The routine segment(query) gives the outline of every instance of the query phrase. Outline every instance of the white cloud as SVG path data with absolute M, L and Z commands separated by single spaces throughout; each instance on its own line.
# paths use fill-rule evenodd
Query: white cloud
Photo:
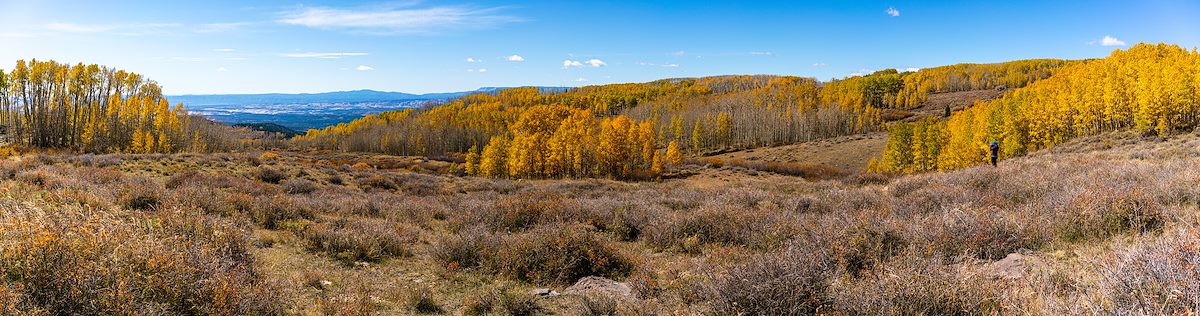
M 891 16 L 896 17 L 900 16 L 900 11 L 897 9 L 893 7 L 889 7 L 885 12 L 887 14 Z
M 672 63 L 668 63 L 668 64 L 661 65 L 664 67 L 671 67 L 669 68 L 679 67 L 679 65 L 677 64 Z
M 772 52 L 749 52 L 750 55 L 761 56 L 772 56 L 775 54 Z
M 218 52 L 234 52 L 235 50 L 236 49 L 228 48 L 222 48 L 218 49 L 213 49 L 213 51 Z
M 562 64 L 564 68 L 572 68 L 572 67 L 576 68 L 583 67 L 583 63 L 578 61 L 570 60 L 564 60 Z
M 217 72 L 226 72 L 229 70 L 223 67 L 221 67 L 216 69 Z
M 475 29 L 486 28 L 501 24 L 522 21 L 518 18 L 497 13 L 503 8 L 475 8 L 464 6 L 437 6 L 417 8 L 410 4 L 397 7 L 385 8 L 374 7 L 370 8 L 346 9 L 323 7 L 306 7 L 294 11 L 282 13 L 279 23 L 325 29 L 341 29 L 379 35 L 428 34 L 446 30 L 461 29 Z
M 240 61 L 249 60 L 249 58 L 241 57 L 226 57 L 228 58 L 224 58 L 224 60 L 236 61 Z
M 590 59 L 586 61 L 564 60 L 562 64 L 564 68 L 578 68 L 587 67 L 598 68 L 607 66 L 607 63 L 602 60 L 598 59 Z
M 1127 43 L 1111 36 L 1110 36 L 1105 35 L 1103 39 L 1100 40 L 1100 44 L 1103 46 L 1125 46 L 1126 44 Z
M 467 57 L 469 58 L 466 58 L 466 62 L 471 63 L 475 63 L 482 62 L 482 60 L 476 59 L 471 57 Z
M 526 60 L 521 56 L 516 54 L 509 56 L 505 59 L 511 62 L 522 62 Z
M 358 71 L 371 71 L 375 70 L 375 68 L 368 66 L 364 65 L 360 65 L 355 68 Z
M 589 80 L 581 77 L 574 80 L 576 82 L 585 82 Z
M 817 62 L 819 63 L 815 63 L 811 66 L 818 67 L 822 67 L 829 66 L 825 63 L 821 63 Z
M 669 55 L 676 56 L 683 56 L 687 53 L 686 52 L 681 50 L 679 51 L 673 52 Z
M 297 53 L 285 53 L 280 55 L 285 57 L 300 58 L 309 58 L 332 59 L 338 59 L 346 57 L 361 56 L 369 55 L 367 53 L 353 52 L 329 52 L 325 53 L 311 52 L 301 52 Z
M 907 72 L 916 72 L 920 70 L 920 68 L 908 67 L 910 68 L 906 68 L 902 71 Z

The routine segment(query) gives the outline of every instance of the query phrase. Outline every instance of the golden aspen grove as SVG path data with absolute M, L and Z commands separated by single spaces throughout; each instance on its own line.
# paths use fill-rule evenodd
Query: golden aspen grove
M 779 145 L 875 131 L 884 126 L 881 110 L 916 108 L 932 93 L 1024 86 L 1048 76 L 1071 61 L 1040 59 L 993 64 L 961 64 L 900 73 L 893 69 L 824 83 L 810 78 L 755 75 L 673 79 L 645 83 L 589 86 L 562 91 L 534 88 L 516 88 L 471 95 L 427 108 L 386 112 L 307 133 L 294 139 L 297 144 L 319 148 L 410 155 L 442 156 L 464 153 L 467 173 L 498 177 L 529 178 L 584 177 L 655 178 L 664 165 L 678 164 L 685 153 L 693 155 Z M 666 159 L 672 143 L 677 159 Z
M 981 102 L 944 120 L 933 118 L 911 124 L 901 123 L 890 126 L 887 148 L 879 159 L 871 163 L 870 170 L 885 172 L 916 172 L 960 169 L 987 161 L 987 145 L 992 141 L 999 142 L 1001 158 L 1013 157 L 1048 148 L 1078 137 L 1128 129 L 1165 136 L 1176 131 L 1189 131 L 1199 125 L 1200 54 L 1175 45 L 1161 44 L 1138 44 L 1126 50 L 1116 50 L 1107 58 L 1081 61 L 1058 70 L 1054 76 L 1013 91 L 996 100 Z
M 0 71 L 0 128 L 3 132 L 3 141 L 11 145 L 58 149 L 95 153 L 119 152 L 144 153 L 205 152 L 211 146 L 218 150 L 228 148 L 234 133 L 201 117 L 190 116 L 179 103 L 172 107 L 162 95 L 162 89 L 158 84 L 138 74 L 92 64 L 64 64 L 53 61 L 19 60 L 10 72 Z

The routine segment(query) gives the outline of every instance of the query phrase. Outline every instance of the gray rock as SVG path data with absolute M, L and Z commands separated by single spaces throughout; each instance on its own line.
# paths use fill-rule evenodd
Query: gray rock
M 627 283 L 614 281 L 603 277 L 589 276 L 580 279 L 573 285 L 563 290 L 563 294 L 569 294 L 585 296 L 599 295 L 603 295 L 619 299 L 636 299 L 632 292 L 632 288 Z
M 550 289 L 546 288 L 536 288 L 529 291 L 530 295 L 537 297 L 552 297 L 560 295 L 559 293 Z

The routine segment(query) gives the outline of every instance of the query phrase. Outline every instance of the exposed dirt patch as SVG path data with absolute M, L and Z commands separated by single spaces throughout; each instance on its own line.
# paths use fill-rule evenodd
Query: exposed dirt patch
M 1007 90 L 985 89 L 987 90 L 976 90 L 933 94 L 929 96 L 927 102 L 918 108 L 908 110 L 916 114 L 902 120 L 906 122 L 913 122 L 931 116 L 944 116 L 945 107 L 949 106 L 953 112 L 959 111 L 971 106 L 977 101 L 981 100 L 985 101 L 995 99 L 1001 97 Z
M 792 162 L 816 165 L 824 165 L 848 172 L 860 172 L 865 170 L 869 160 L 880 155 L 885 147 L 887 139 L 887 133 L 879 133 L 845 136 L 810 142 L 774 147 L 760 148 L 733 152 L 710 156 L 725 160 L 732 159 L 757 160 L 775 162 Z

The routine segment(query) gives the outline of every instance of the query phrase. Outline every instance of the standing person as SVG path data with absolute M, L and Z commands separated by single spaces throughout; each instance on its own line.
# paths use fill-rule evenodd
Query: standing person
M 997 142 L 996 141 L 992 141 L 989 146 L 991 156 L 990 157 L 991 159 L 991 163 L 994 167 L 997 166 L 998 155 L 999 147 Z

